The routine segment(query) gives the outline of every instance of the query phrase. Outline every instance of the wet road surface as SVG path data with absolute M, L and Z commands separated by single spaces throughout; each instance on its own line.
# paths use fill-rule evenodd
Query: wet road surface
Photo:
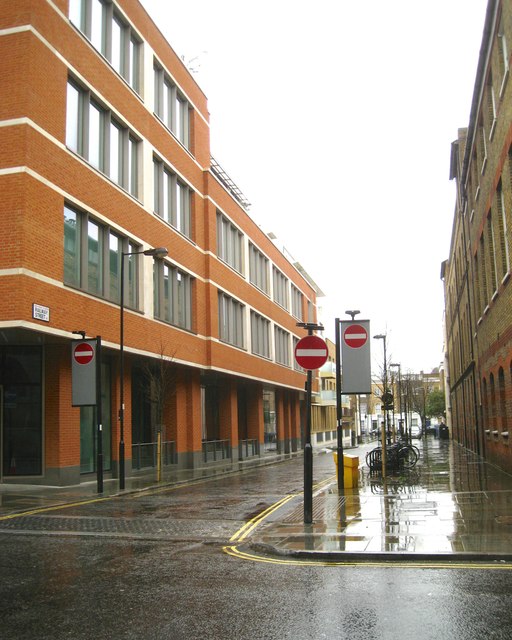
M 223 550 L 230 537 L 252 518 L 287 495 L 302 492 L 303 460 L 299 459 L 209 481 L 122 496 L 0 521 L 0 636 L 3 640 L 120 638 L 177 639 L 238 639 L 298 640 L 326 638 L 383 639 L 408 636 L 420 639 L 467 640 L 486 638 L 509 639 L 512 635 L 512 569 L 506 562 L 484 568 L 472 563 L 444 568 L 427 568 L 350 564 L 343 566 L 284 564 L 269 555 L 249 562 L 226 554 Z M 332 461 L 324 454 L 315 456 L 315 483 L 333 475 Z

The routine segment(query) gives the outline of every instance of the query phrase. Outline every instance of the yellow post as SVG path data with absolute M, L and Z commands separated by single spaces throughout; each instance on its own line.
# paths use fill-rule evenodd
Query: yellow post
M 343 454 L 343 467 L 344 487 L 349 488 L 358 487 L 359 469 L 359 457 L 357 456 Z M 333 456 L 336 469 L 336 475 L 338 475 L 338 456 L 337 452 L 333 452 Z

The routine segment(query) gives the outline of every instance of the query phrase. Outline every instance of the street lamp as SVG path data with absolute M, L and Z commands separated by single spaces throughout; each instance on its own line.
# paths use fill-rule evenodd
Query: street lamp
M 119 417 L 120 429 L 119 452 L 119 487 L 122 491 L 125 487 L 125 454 L 124 431 L 124 283 L 124 261 L 127 256 L 138 255 L 142 255 L 151 256 L 155 258 L 164 258 L 168 253 L 167 249 L 163 247 L 158 248 L 129 252 L 121 252 L 120 291 L 120 400 Z
M 384 408 L 384 427 L 381 431 L 382 464 L 382 474 L 384 478 L 386 474 L 386 435 L 388 424 L 388 414 L 387 409 Z M 372 337 L 375 339 L 379 339 L 383 340 L 384 360 L 384 395 L 388 394 L 387 377 L 387 364 L 386 343 L 387 339 L 386 334 L 378 334 Z
M 351 320 L 353 321 L 356 315 L 360 314 L 361 312 L 358 310 L 346 310 L 345 313 L 351 316 Z

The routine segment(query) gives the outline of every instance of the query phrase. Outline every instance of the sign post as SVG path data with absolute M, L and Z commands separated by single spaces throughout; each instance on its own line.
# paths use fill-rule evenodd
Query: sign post
M 312 496 L 313 472 L 313 462 L 311 438 L 311 407 L 312 385 L 312 370 L 320 368 L 326 362 L 328 355 L 328 350 L 325 341 L 320 337 L 312 334 L 314 330 L 323 330 L 323 326 L 312 323 L 299 323 L 296 325 L 308 329 L 308 335 L 297 342 L 295 349 L 295 358 L 297 363 L 303 368 L 307 370 L 306 397 L 306 427 L 304 451 L 304 524 L 312 524 L 313 504 Z

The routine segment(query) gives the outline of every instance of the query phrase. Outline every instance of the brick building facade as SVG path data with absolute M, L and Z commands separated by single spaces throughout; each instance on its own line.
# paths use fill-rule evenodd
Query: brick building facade
M 207 98 L 137 0 L 4 0 L 0 5 L 0 48 L 2 95 L 0 106 L 0 238 L 0 338 L 0 481 L 76 484 L 95 472 L 97 433 L 94 407 L 71 406 L 71 349 L 75 331 L 84 331 L 88 338 L 102 336 L 101 369 L 104 465 L 106 474 L 118 473 L 120 370 L 120 299 L 124 293 L 124 379 L 126 474 L 148 464 L 158 430 L 162 432 L 166 463 L 175 469 L 194 469 L 220 461 L 232 463 L 265 455 L 267 449 L 284 455 L 302 447 L 301 412 L 305 374 L 294 365 L 293 344 L 306 333 L 295 325 L 300 321 L 316 321 L 316 285 L 300 268 L 287 258 L 248 215 L 248 204 L 240 190 L 211 157 Z M 157 259 L 142 252 L 165 246 L 168 256 Z M 158 400 L 158 382 L 165 381 L 165 399 Z
M 445 285 L 447 374 L 447 383 L 450 395 L 452 436 L 458 441 L 505 469 L 512 469 L 512 456 L 509 432 L 512 437 L 512 291 L 510 283 L 512 251 L 512 86 L 509 78 L 512 47 L 512 5 L 508 1 L 489 0 L 487 10 L 468 128 L 459 131 L 458 138 L 452 145 L 450 177 L 456 180 L 457 194 L 449 259 L 442 265 L 442 277 Z

